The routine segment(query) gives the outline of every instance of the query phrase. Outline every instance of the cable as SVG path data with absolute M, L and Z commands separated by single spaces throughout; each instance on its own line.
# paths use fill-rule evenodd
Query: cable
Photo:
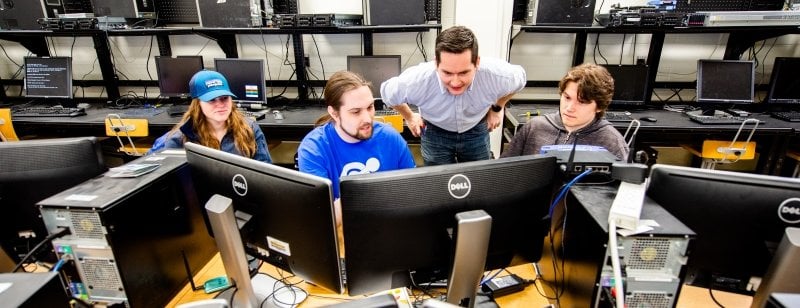
M 721 308 L 725 308 L 724 307 L 715 297 L 711 288 L 709 288 L 708 290 L 711 298 L 714 302 L 717 305 Z
M 11 271 L 12 273 L 18 271 L 27 260 L 42 247 L 54 239 L 70 233 L 69 228 L 58 228 L 54 233 L 50 234 L 43 240 L 27 253 L 20 261 Z
M 611 259 L 612 267 L 615 279 L 614 284 L 615 291 L 616 303 L 617 308 L 624 308 L 624 302 L 623 283 L 621 271 L 621 267 L 619 259 L 619 254 L 617 242 L 616 231 L 616 225 L 614 219 L 609 219 L 609 231 L 608 229 L 609 239 L 608 245 L 611 253 Z
M 561 199 L 566 193 L 572 185 L 573 185 L 582 178 L 587 175 L 591 173 L 593 171 L 590 169 L 588 169 L 583 172 L 571 180 L 568 184 L 564 185 L 562 189 L 557 196 L 555 200 L 552 202 L 548 212 L 548 217 L 552 217 L 554 208 Z

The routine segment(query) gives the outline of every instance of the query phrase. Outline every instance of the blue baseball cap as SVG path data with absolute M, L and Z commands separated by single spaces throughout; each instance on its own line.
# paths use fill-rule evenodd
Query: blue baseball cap
M 236 97 L 230 90 L 228 82 L 224 76 L 216 71 L 206 70 L 202 70 L 194 74 L 189 83 L 191 98 L 197 98 L 203 102 L 208 102 L 220 96 L 226 96 Z

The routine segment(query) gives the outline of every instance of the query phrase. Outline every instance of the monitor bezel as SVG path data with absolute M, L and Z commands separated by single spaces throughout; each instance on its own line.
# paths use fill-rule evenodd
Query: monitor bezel
M 54 98 L 73 99 L 73 75 L 72 68 L 71 57 L 32 57 L 25 57 L 24 60 L 25 70 L 23 83 L 24 91 L 24 96 L 32 98 Z M 28 72 L 27 67 L 29 63 L 32 59 L 41 60 L 41 59 L 61 61 L 66 61 L 59 64 L 65 64 L 66 69 L 67 73 L 66 84 L 67 88 L 64 95 L 41 95 L 31 94 L 28 85 Z
M 191 78 L 195 73 L 200 71 L 204 69 L 203 57 L 198 55 L 196 56 L 179 56 L 175 57 L 167 56 L 156 56 L 154 61 L 158 78 L 159 97 L 170 98 L 176 98 L 183 99 L 190 98 L 191 94 L 189 88 L 189 82 Z M 162 78 L 163 74 L 163 70 L 166 69 L 161 61 L 176 61 L 179 59 L 187 59 L 199 60 L 200 65 L 199 69 L 190 75 L 188 79 L 186 79 L 186 93 L 174 92 L 164 92 L 166 79 Z M 175 65 L 174 63 L 169 65 Z
M 631 99 L 621 100 L 612 98 L 609 108 L 631 106 L 640 106 L 647 105 L 651 100 L 648 74 L 649 72 L 649 65 L 627 64 L 604 64 L 603 67 L 606 68 L 609 73 L 615 81 L 615 97 L 618 93 L 617 89 L 622 86 L 627 86 L 629 85 L 620 84 L 612 71 L 619 68 L 618 72 L 622 72 L 631 75 L 635 74 L 636 80 L 643 80 L 641 91 L 642 93 L 640 99 Z
M 766 102 L 770 104 L 779 104 L 796 105 L 800 104 L 800 97 L 785 99 L 774 97 L 779 80 L 781 80 L 781 74 L 785 74 L 784 79 L 788 76 L 791 77 L 793 72 L 786 70 L 787 64 L 783 64 L 789 62 L 794 62 L 794 67 L 800 67 L 800 57 L 776 57 L 774 61 L 773 69 L 771 74 L 769 88 L 766 98 Z
M 707 104 L 751 104 L 755 102 L 754 98 L 755 92 L 755 65 L 754 61 L 744 60 L 729 60 L 707 59 L 699 59 L 697 62 L 696 103 Z M 702 82 L 704 78 L 708 78 L 707 74 L 704 75 L 703 63 L 721 63 L 742 64 L 747 63 L 750 67 L 750 77 L 749 75 L 750 84 L 749 99 L 733 99 L 711 98 L 701 97 L 703 90 Z
M 352 61 L 355 61 L 363 59 L 396 59 L 397 64 L 396 69 L 397 74 L 394 76 L 398 76 L 402 71 L 402 60 L 401 55 L 347 55 L 347 70 L 353 72 L 357 73 L 369 81 L 372 85 L 373 99 L 381 99 L 381 95 L 380 91 L 381 83 L 376 84 L 361 72 L 353 70 L 352 65 Z
M 248 103 L 254 103 L 267 104 L 267 95 L 265 78 L 264 59 L 226 58 L 214 58 L 214 67 L 216 71 L 225 76 L 229 83 L 232 92 L 238 97 L 234 99 L 235 102 Z M 229 63 L 238 62 L 246 63 L 249 62 L 255 62 L 254 64 L 258 69 L 259 81 L 260 79 L 259 90 L 261 99 L 249 99 L 244 95 L 238 95 L 236 91 L 234 91 L 234 86 L 231 81 L 230 75 L 224 72 L 219 69 L 219 64 L 227 62 Z

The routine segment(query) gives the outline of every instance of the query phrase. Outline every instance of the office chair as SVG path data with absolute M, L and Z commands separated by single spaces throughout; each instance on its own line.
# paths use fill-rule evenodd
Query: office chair
M 758 127 L 759 121 L 755 119 L 748 119 L 742 123 L 732 141 L 714 140 L 704 140 L 700 152 L 690 146 L 682 144 L 681 146 L 693 154 L 703 159 L 701 166 L 704 169 L 716 169 L 718 164 L 730 164 L 738 162 L 741 160 L 753 160 L 756 156 L 756 142 L 750 140 Z M 737 141 L 746 124 L 754 124 L 750 131 L 746 141 Z
M 110 137 L 116 137 L 119 142 L 120 146 L 117 150 L 118 152 L 122 152 L 130 156 L 143 156 L 152 146 L 152 144 L 143 144 L 137 146 L 132 137 L 148 137 L 149 133 L 147 119 L 123 119 L 117 114 L 108 114 L 105 119 L 106 135 Z M 127 139 L 127 143 L 123 141 L 123 137 Z
M 0 111 L 0 141 L 4 142 L 11 141 L 18 141 L 19 139 L 15 132 L 11 118 L 11 113 L 10 109 L 6 108 L 2 108 Z

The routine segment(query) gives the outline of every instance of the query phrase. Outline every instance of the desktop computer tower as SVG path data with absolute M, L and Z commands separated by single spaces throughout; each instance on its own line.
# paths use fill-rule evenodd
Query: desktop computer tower
M 427 15 L 426 8 L 426 0 L 407 0 L 403 1 L 381 0 L 363 0 L 364 24 L 367 25 L 410 25 L 425 24 Z
M 228 0 L 224 1 L 212 0 L 197 0 L 198 13 L 200 25 L 207 28 L 241 28 L 260 27 L 263 25 L 262 12 L 263 9 L 262 0 Z
M 616 188 L 603 186 L 572 187 L 566 202 L 567 210 L 563 209 L 564 203 L 559 204 L 553 218 L 550 236 L 545 240 L 542 258 L 537 267 L 544 280 L 543 287 L 548 297 L 554 297 L 558 294 L 561 307 L 612 307 L 613 272 L 608 245 L 608 212 L 616 193 Z M 626 307 L 674 307 L 677 302 L 687 259 L 687 248 L 695 233 L 650 199 L 646 198 L 640 218 L 656 220 L 660 226 L 651 231 L 626 237 L 618 236 L 619 256 L 623 274 Z
M 526 24 L 531 25 L 549 25 L 572 26 L 591 26 L 594 18 L 595 0 L 529 0 L 527 9 Z
M 111 305 L 119 304 L 128 307 L 162 307 L 189 282 L 189 272 L 196 273 L 213 257 L 217 250 L 213 239 L 208 232 L 193 186 L 184 154 L 165 154 L 160 153 L 137 159 L 130 163 L 153 163 L 161 165 L 152 172 L 136 177 L 125 178 L 109 177 L 112 171 L 71 188 L 38 203 L 44 223 L 51 234 L 62 228 L 69 228 L 70 234 L 52 241 L 57 257 L 67 260 L 63 270 L 67 277 L 67 283 L 73 297 L 80 297 L 92 302 Z
M 45 18 L 47 14 L 42 0 L 34 0 L 16 1 L 0 0 L 0 30 L 38 30 L 42 28 L 37 21 L 41 18 Z

